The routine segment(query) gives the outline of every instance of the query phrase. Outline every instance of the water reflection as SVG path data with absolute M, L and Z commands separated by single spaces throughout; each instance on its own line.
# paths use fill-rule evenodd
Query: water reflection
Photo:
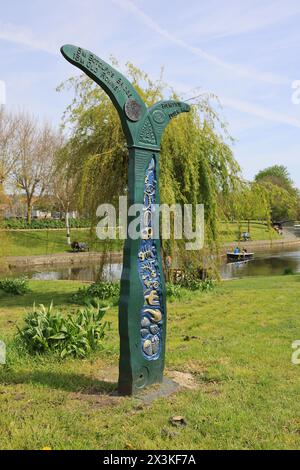
M 296 251 L 281 251 L 279 252 L 275 250 L 267 253 L 257 253 L 254 259 L 248 262 L 224 264 L 221 268 L 221 277 L 225 279 L 238 278 L 254 276 L 282 275 L 286 269 L 290 269 L 295 273 L 300 273 L 300 250 Z
M 265 253 L 256 253 L 254 259 L 248 262 L 223 264 L 220 269 L 222 279 L 240 278 L 251 276 L 278 275 L 282 275 L 285 269 L 290 269 L 295 273 L 300 273 L 300 249 L 297 251 L 276 251 L 276 250 Z M 62 266 L 55 268 L 44 267 L 33 270 L 13 270 L 12 274 L 14 277 L 22 275 L 27 275 L 30 279 L 43 280 L 74 280 L 90 282 L 95 282 L 99 277 L 99 264 L 91 263 L 87 265 L 73 266 Z M 122 270 L 122 263 L 105 264 L 101 279 L 116 281 L 120 279 Z
M 100 269 L 99 264 L 92 264 L 77 266 L 60 266 L 50 271 L 48 267 L 37 268 L 34 270 L 13 270 L 12 272 L 13 276 L 24 275 L 30 279 L 39 280 L 73 280 L 90 282 L 94 282 L 98 279 L 115 281 L 120 280 L 122 268 L 122 263 L 114 263 L 105 265 L 100 276 Z

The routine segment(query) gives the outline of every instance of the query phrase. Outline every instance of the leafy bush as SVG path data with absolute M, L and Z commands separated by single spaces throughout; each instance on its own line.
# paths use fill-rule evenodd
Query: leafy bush
M 76 304 L 87 305 L 93 302 L 102 302 L 102 306 L 109 305 L 104 301 L 110 300 L 113 305 L 117 304 L 120 293 L 120 287 L 119 283 L 109 282 L 98 282 L 86 287 L 81 288 L 71 297 L 71 301 Z M 215 283 L 212 279 L 202 280 L 191 278 L 187 276 L 183 278 L 178 284 L 166 283 L 166 287 L 167 297 L 172 300 L 182 298 L 183 294 L 182 288 L 193 291 L 199 290 L 205 292 L 213 290 Z
M 171 283 L 166 283 L 166 287 L 167 297 L 170 301 L 177 299 L 182 299 L 187 293 L 187 291 L 195 291 L 197 290 L 203 292 L 207 292 L 213 290 L 215 285 L 214 281 L 209 279 L 205 280 L 193 279 L 182 279 L 179 283 L 175 284 Z
M 72 297 L 72 302 L 80 304 L 86 304 L 90 303 L 93 299 L 95 300 L 104 301 L 108 299 L 113 299 L 117 300 L 120 294 L 120 287 L 119 283 L 109 282 L 98 282 L 86 287 L 80 288 Z
M 28 292 L 30 292 L 28 280 L 26 277 L 19 277 L 21 278 L 16 278 L 14 279 L 8 278 L 1 280 L 0 281 L 0 290 L 13 295 L 23 295 Z
M 179 299 L 182 297 L 181 286 L 179 285 L 174 284 L 170 283 L 166 283 L 166 289 L 167 297 L 170 299 Z
M 205 279 L 207 280 L 203 280 L 201 283 L 200 289 L 203 291 L 208 292 L 206 291 L 211 291 L 215 288 L 216 284 L 214 280 L 210 279 Z
M 90 352 L 99 348 L 104 337 L 108 322 L 101 323 L 106 309 L 98 307 L 96 308 L 90 305 L 79 311 L 74 315 L 69 314 L 66 318 L 60 312 L 53 312 L 52 304 L 47 308 L 41 304 L 38 308 L 34 305 L 32 312 L 28 313 L 25 319 L 25 325 L 22 329 L 18 328 L 17 339 L 26 349 L 31 354 L 51 352 L 58 355 L 63 359 L 69 356 L 76 358 L 86 358 Z
M 215 288 L 215 283 L 212 279 L 208 279 L 202 280 L 188 277 L 184 277 L 179 283 L 180 286 L 192 291 L 201 290 L 199 291 L 206 292 L 211 291 Z
M 4 228 L 9 229 L 65 229 L 65 220 L 47 219 L 33 219 L 29 225 L 25 219 L 7 219 L 9 220 L 4 220 L 1 224 Z M 71 228 L 90 228 L 91 224 L 90 220 L 78 218 L 79 219 L 70 219 L 69 222 Z
M 290 267 L 286 267 L 284 270 L 283 274 L 286 275 L 294 275 L 294 272 L 292 268 Z

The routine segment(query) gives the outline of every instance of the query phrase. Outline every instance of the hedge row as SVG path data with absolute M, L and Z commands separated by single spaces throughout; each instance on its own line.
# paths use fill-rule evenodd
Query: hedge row
M 61 229 L 65 228 L 65 220 L 41 219 L 33 219 L 29 225 L 26 220 L 22 219 L 9 219 L 1 222 L 1 228 L 12 229 Z M 70 219 L 70 228 L 89 228 L 91 223 L 88 219 L 77 218 L 79 219 Z

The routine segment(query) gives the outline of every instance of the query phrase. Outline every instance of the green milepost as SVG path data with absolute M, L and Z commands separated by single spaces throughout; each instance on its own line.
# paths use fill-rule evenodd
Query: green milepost
M 170 120 L 183 112 L 188 112 L 191 108 L 185 103 L 174 101 L 161 101 L 148 108 L 130 82 L 118 71 L 89 51 L 72 45 L 66 45 L 61 48 L 62 54 L 69 62 L 82 70 L 108 94 L 119 114 L 129 150 L 129 171 L 128 182 L 129 206 L 140 203 L 143 207 L 143 215 L 140 228 L 141 236 L 137 239 L 131 239 L 128 235 L 125 242 L 119 311 L 120 354 L 119 369 L 119 393 L 125 395 L 134 393 L 150 384 L 162 382 L 163 378 L 166 338 L 167 313 L 166 308 L 166 295 L 161 256 L 161 243 L 159 237 L 153 235 L 153 206 L 160 203 L 159 188 L 160 145 L 163 132 Z

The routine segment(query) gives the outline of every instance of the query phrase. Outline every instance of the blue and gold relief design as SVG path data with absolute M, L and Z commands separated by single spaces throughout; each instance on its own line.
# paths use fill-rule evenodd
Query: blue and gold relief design
M 141 243 L 138 255 L 138 267 L 139 277 L 143 287 L 144 304 L 141 313 L 141 342 L 142 352 L 145 358 L 149 360 L 159 359 L 162 346 L 162 329 L 163 315 L 162 290 L 161 280 L 156 247 L 153 237 L 153 214 L 155 209 L 157 185 L 156 176 L 156 163 L 154 158 L 152 158 L 146 170 L 144 192 L 144 202 L 143 216 L 141 230 Z

